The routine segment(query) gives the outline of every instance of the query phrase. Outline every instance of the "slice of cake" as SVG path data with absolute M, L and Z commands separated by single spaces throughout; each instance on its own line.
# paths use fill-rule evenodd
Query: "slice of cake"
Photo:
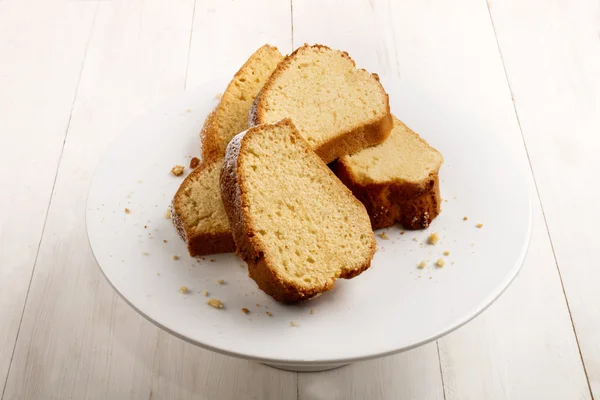
M 189 253 L 193 256 L 234 251 L 235 247 L 230 227 L 222 205 L 219 187 L 219 177 L 226 147 L 231 138 L 248 127 L 247 115 L 255 97 L 277 65 L 284 58 L 274 46 L 265 45 L 257 50 L 247 61 L 235 75 L 222 96 L 219 104 L 208 116 L 201 132 L 202 156 L 202 165 L 194 170 L 181 184 L 172 204 L 172 219 L 182 238 L 187 242 Z
M 368 268 L 375 251 L 375 241 L 368 215 L 364 207 L 336 177 L 299 133 L 290 120 L 286 119 L 273 125 L 260 125 L 237 135 L 228 146 L 220 182 L 223 201 L 232 229 L 238 253 L 248 263 L 249 273 L 263 291 L 282 302 L 296 302 L 308 299 L 332 288 L 337 278 L 352 278 Z
M 190 173 L 182 183 L 173 200 L 171 218 L 181 237 L 186 241 L 190 255 L 194 256 L 235 251 L 235 245 L 228 219 L 224 209 L 219 188 L 219 180 L 222 167 L 223 159 L 219 159 L 211 162 L 205 162 Z
M 333 164 L 332 168 L 341 181 L 349 187 L 353 193 L 365 206 L 371 219 L 373 229 L 388 227 L 398 222 L 408 229 L 422 229 L 428 227 L 430 223 L 440 212 L 440 198 L 438 172 L 444 159 L 440 153 L 398 119 L 393 117 L 394 126 L 388 139 L 381 144 L 363 150 L 355 154 L 342 157 Z
M 248 116 L 249 110 L 255 98 L 277 66 L 284 58 L 275 46 L 264 45 L 253 53 L 247 61 L 235 75 L 223 94 L 219 103 L 206 120 L 201 132 L 202 152 L 202 159 L 223 157 L 228 143 L 236 134 L 248 128 Z
M 321 45 L 303 45 L 282 61 L 267 81 L 255 101 L 249 116 L 251 126 L 266 123 L 273 123 L 285 118 L 290 118 L 301 134 L 308 142 L 313 149 L 327 164 L 341 156 L 354 153 L 366 147 L 380 143 L 387 137 L 392 127 L 388 96 L 380 83 L 377 75 L 355 67 L 355 63 L 345 52 L 337 51 Z

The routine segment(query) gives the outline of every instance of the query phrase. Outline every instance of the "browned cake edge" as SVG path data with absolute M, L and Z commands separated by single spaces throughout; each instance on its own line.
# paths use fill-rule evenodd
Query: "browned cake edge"
M 220 117 L 220 106 L 224 96 L 222 96 L 219 103 L 206 119 L 200 133 L 202 161 L 224 156 L 221 151 L 219 144 L 218 137 L 214 122 Z M 224 93 L 227 93 L 232 85 L 235 85 L 236 79 L 240 75 L 245 73 L 249 65 L 253 62 L 257 55 L 261 54 L 268 50 L 274 50 L 278 52 L 277 47 L 266 44 L 262 46 L 254 52 L 236 73 L 228 85 Z
M 344 133 L 338 136 L 316 148 L 314 150 L 325 163 L 329 163 L 337 159 L 342 156 L 355 153 L 365 148 L 376 145 L 383 142 L 389 135 L 393 126 L 393 122 L 388 103 L 388 108 L 387 115 L 377 121 Z
M 217 105 L 209 114 L 205 120 L 203 124 L 202 128 L 200 132 L 200 140 L 201 154 L 200 159 L 202 164 L 209 161 L 209 160 L 217 158 L 218 154 L 217 135 L 214 120 L 215 122 L 217 111 L 220 105 Z
M 251 217 L 247 214 L 248 210 L 246 199 L 240 187 L 238 179 L 238 158 L 245 145 L 244 139 L 248 133 L 252 134 L 254 130 L 261 129 L 261 125 L 236 135 L 228 146 L 220 180 L 221 192 L 225 208 L 232 230 L 238 254 L 248 264 L 249 276 L 256 282 L 260 289 L 271 296 L 276 300 L 285 303 L 294 303 L 310 299 L 334 287 L 333 282 L 309 288 L 301 287 L 282 280 L 275 272 L 276 266 L 271 265 L 270 260 L 265 257 L 260 245 L 254 237 L 253 228 L 251 221 Z M 339 278 L 349 279 L 358 275 L 370 267 L 370 262 L 375 251 L 375 242 L 373 238 L 371 253 L 366 263 L 352 270 L 345 271 Z M 286 125 L 292 128 L 300 140 L 304 140 L 288 118 L 273 125 Z M 323 169 L 330 173 L 331 172 L 324 163 Z
M 312 148 L 321 158 L 325 163 L 329 163 L 343 155 L 356 153 L 364 148 L 378 144 L 384 141 L 389 135 L 393 126 L 393 122 L 389 104 L 389 97 L 382 86 L 378 75 L 374 73 L 370 74 L 377 80 L 382 93 L 385 97 L 387 112 L 382 118 L 369 121 L 364 125 L 343 133 L 316 148 Z M 264 109 L 261 101 L 263 92 L 270 90 L 273 85 L 273 81 L 279 77 L 289 66 L 297 53 L 311 47 L 320 48 L 335 51 L 326 46 L 318 44 L 312 45 L 304 44 L 289 55 L 279 64 L 256 97 L 251 107 L 249 114 L 249 127 L 259 125 L 265 122 Z M 341 52 L 343 57 L 348 58 L 356 68 L 354 60 L 349 56 L 347 52 Z
M 374 183 L 362 184 L 355 179 L 350 170 L 343 162 L 339 160 L 331 164 L 331 168 L 338 177 L 364 205 L 369 215 L 373 229 L 378 229 L 392 226 L 397 222 L 407 229 L 413 230 L 427 228 L 433 219 L 439 215 L 441 203 L 438 172 L 431 173 L 425 181 L 420 184 L 401 182 Z
M 184 180 L 180 186 L 173 199 L 171 206 L 171 219 L 181 238 L 186 242 L 189 254 L 194 257 L 211 254 L 235 252 L 235 245 L 231 231 L 227 230 L 219 232 L 211 233 L 195 234 L 185 226 L 179 211 L 179 203 L 183 197 L 183 193 L 195 176 L 200 174 L 210 166 L 210 163 L 204 162 L 189 174 Z

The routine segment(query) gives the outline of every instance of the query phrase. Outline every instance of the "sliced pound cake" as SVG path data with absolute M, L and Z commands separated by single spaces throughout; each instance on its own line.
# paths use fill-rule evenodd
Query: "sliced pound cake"
M 374 229 L 386 227 L 398 222 L 408 229 L 422 229 L 428 227 L 430 223 L 440 212 L 440 198 L 438 172 L 443 161 L 441 154 L 394 116 L 394 126 L 388 139 L 381 144 L 363 150 L 355 154 L 342 157 L 333 164 L 332 168 L 341 181 L 349 187 L 354 194 L 365 206 L 369 214 Z
M 224 209 L 219 188 L 219 180 L 223 162 L 222 158 L 209 162 L 205 162 L 190 173 L 182 183 L 173 200 L 171 213 L 173 222 L 181 237 L 187 242 L 188 250 L 191 256 L 199 256 L 209 254 L 229 252 L 235 251 L 235 246 L 229 222 Z
M 336 177 L 299 133 L 290 120 L 286 119 L 273 125 L 261 125 L 239 134 L 228 145 L 220 183 L 223 200 L 232 229 L 238 253 L 248 263 L 249 274 L 263 291 L 279 301 L 291 303 L 309 299 L 332 288 L 337 278 L 352 278 L 368 268 L 375 251 L 375 242 L 369 218 L 364 207 Z
M 352 154 L 366 147 L 380 143 L 387 137 L 392 127 L 392 119 L 389 108 L 388 96 L 380 83 L 377 75 L 355 67 L 355 63 L 345 52 L 337 51 L 321 45 L 303 45 L 282 61 L 267 81 L 254 102 L 249 117 L 250 126 L 275 122 L 289 117 L 302 135 L 321 158 L 328 163 L 346 154 Z
M 226 146 L 234 135 L 248 128 L 248 116 L 249 110 L 255 98 L 269 77 L 284 58 L 277 48 L 269 45 L 264 45 L 253 53 L 247 61 L 235 75 L 223 94 L 219 103 L 206 120 L 201 132 L 202 154 L 202 159 L 224 157 Z
M 226 147 L 231 138 L 248 127 L 247 115 L 255 97 L 277 65 L 284 58 L 274 46 L 265 45 L 257 50 L 247 61 L 235 75 L 222 96 L 219 104 L 207 118 L 201 132 L 202 154 L 202 165 L 194 170 L 181 184 L 172 204 L 172 219 L 180 234 L 187 243 L 190 255 L 197 256 L 208 254 L 234 251 L 235 247 L 230 227 L 222 205 L 219 187 L 219 177 Z

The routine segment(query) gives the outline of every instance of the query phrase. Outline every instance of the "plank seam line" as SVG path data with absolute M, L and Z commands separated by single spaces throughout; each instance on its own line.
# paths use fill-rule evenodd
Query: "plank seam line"
M 443 395 L 443 399 L 446 400 L 446 386 L 445 384 L 443 371 L 440 352 L 439 340 L 436 340 L 436 344 L 438 359 L 440 374 L 442 386 Z
M 196 0 L 194 0 L 192 15 L 191 20 L 191 25 L 189 41 L 188 46 L 188 52 L 186 66 L 185 74 L 184 87 L 184 91 L 187 87 L 187 83 L 189 66 L 191 51 L 192 40 L 193 36 L 194 26 L 195 16 L 196 4 Z
M 394 48 L 394 58 L 396 69 L 396 74 L 399 80 L 403 79 L 402 78 L 400 70 L 399 56 L 398 52 L 398 48 L 396 36 L 395 26 L 393 16 L 392 1 L 388 1 L 388 13 L 391 30 L 392 41 Z
M 45 231 L 49 213 L 61 164 L 62 158 L 70 127 L 73 113 L 79 91 L 81 79 L 87 57 L 89 46 L 95 25 L 98 12 L 99 3 L 96 3 L 93 17 L 85 47 L 80 69 L 72 102 L 68 121 L 65 130 L 62 146 L 59 155 L 58 163 L 48 203 L 40 237 L 37 248 L 33 266 L 22 310 L 10 360 L 0 400 L 4 399 L 5 394 L 9 378 L 23 320 L 37 263 L 41 246 Z
M 542 214 L 547 235 L 549 240 L 561 286 L 568 312 L 573 332 L 578 349 L 590 396 L 592 400 L 594 400 L 594 397 L 588 373 L 581 349 L 570 306 L 565 289 L 561 272 L 559 267 L 555 249 L 550 232 L 548 222 L 545 213 L 540 193 L 528 148 L 523 132 L 518 112 L 514 99 L 514 94 L 508 76 L 508 74 L 502 53 L 493 19 L 490 8 L 489 0 L 486 0 L 486 5 L 493 30 L 498 50 L 502 64 L 508 88 L 510 93 L 514 111 L 521 135 L 523 144 L 525 149 L 535 188 Z
M 290 12 L 291 32 L 291 39 L 292 53 L 294 50 L 294 23 L 293 4 L 293 0 L 290 0 Z

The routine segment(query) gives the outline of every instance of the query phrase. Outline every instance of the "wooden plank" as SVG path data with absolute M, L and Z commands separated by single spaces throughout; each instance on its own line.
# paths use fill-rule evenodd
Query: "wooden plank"
M 540 214 L 539 203 L 534 201 L 534 229 L 529 252 L 523 272 L 500 301 L 470 324 L 439 341 L 446 399 L 486 399 L 491 398 L 524 399 L 539 398 L 574 399 L 589 398 L 586 381 L 557 273 L 553 263 L 552 253 Z M 416 114 L 421 112 L 431 116 L 453 114 L 451 120 L 439 121 L 439 129 L 460 130 L 479 123 L 482 134 L 501 135 L 514 153 L 515 163 L 527 159 L 486 4 L 476 0 L 449 2 L 429 0 L 392 3 L 392 11 L 402 80 L 419 94 L 416 98 L 431 97 L 427 104 L 405 104 Z
M 554 2 L 509 0 L 511 1 L 489 1 L 489 6 L 529 155 L 563 283 L 590 383 L 594 396 L 600 399 L 600 302 L 598 256 L 597 223 L 600 219 L 600 190 L 596 184 L 600 163 L 600 65 L 598 16 L 600 12 L 599 2 L 586 0 Z
M 94 169 L 108 145 L 131 119 L 157 102 L 183 91 L 185 83 L 194 0 L 169 2 L 156 0 L 137 0 L 126 2 L 98 2 L 98 12 L 83 71 L 78 95 L 52 201 L 11 370 L 6 387 L 5 399 L 28 398 L 61 399 L 171 399 L 228 398 L 296 399 L 296 373 L 290 373 L 204 351 L 162 332 L 137 314 L 116 295 L 97 268 L 87 242 L 84 223 L 86 191 Z M 201 45 L 218 42 L 212 37 L 197 37 Z M 225 14 L 216 12 L 222 25 L 230 24 Z M 267 9 L 269 2 L 254 2 L 255 7 Z M 230 47 L 231 51 L 241 53 L 242 49 Z M 212 59 L 211 69 L 220 60 Z M 196 8 L 196 18 L 204 11 Z M 289 28 L 276 34 L 289 34 Z M 254 49 L 243 49 L 247 53 Z
M 294 44 L 298 46 L 304 43 L 319 43 L 338 49 L 347 51 L 359 67 L 385 75 L 397 76 L 399 70 L 390 15 L 390 1 L 375 2 L 364 0 L 323 2 L 316 0 L 293 1 L 293 14 Z M 436 344 L 432 343 L 407 353 L 372 361 L 354 364 L 344 368 L 323 373 L 300 374 L 298 378 L 300 399 L 432 399 L 443 400 L 443 393 Z
M 0 215 L 0 395 L 3 390 L 16 338 L 43 227 L 74 98 L 87 43 L 91 30 L 96 4 L 76 2 L 19 1 L 7 0 L 0 3 L 0 135 L 2 142 L 0 149 L 0 209 L 4 211 Z

